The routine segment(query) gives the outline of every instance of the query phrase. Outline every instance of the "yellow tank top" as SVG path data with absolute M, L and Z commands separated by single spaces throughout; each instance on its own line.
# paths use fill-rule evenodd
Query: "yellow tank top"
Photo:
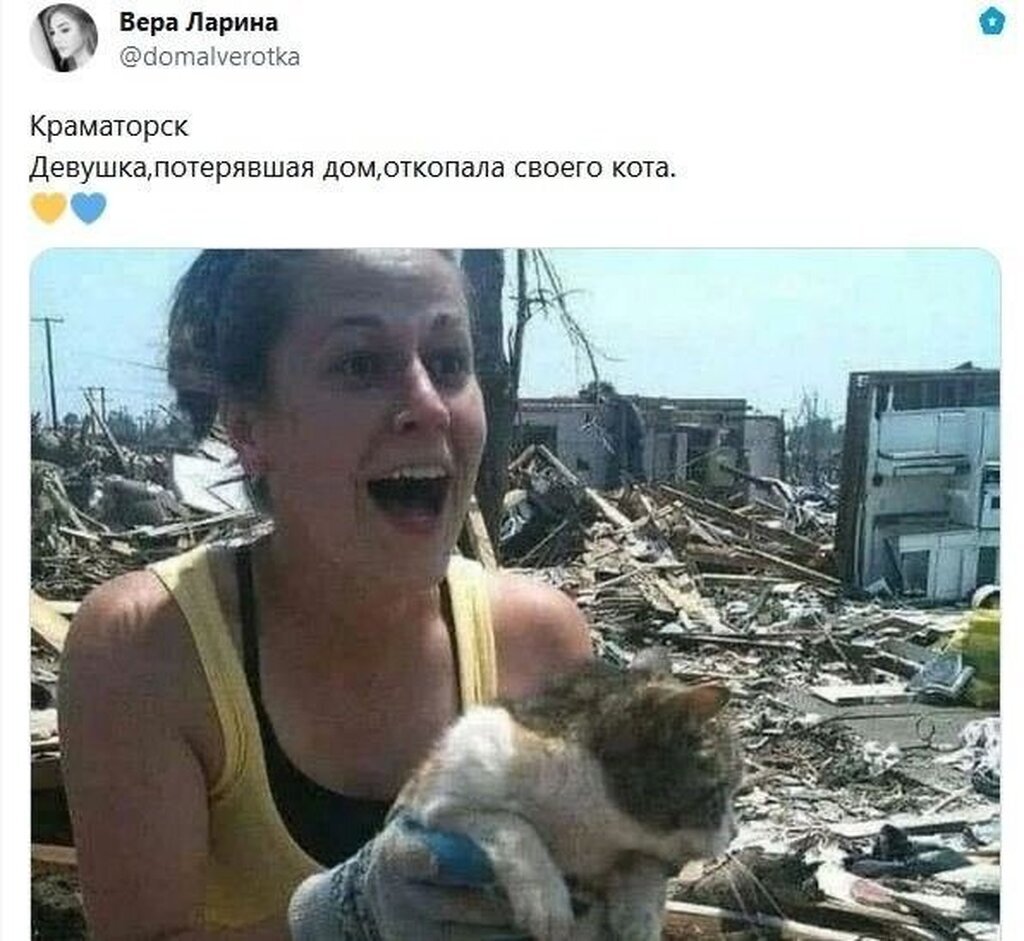
M 300 848 L 284 826 L 274 803 L 266 771 L 258 722 L 242 664 L 221 607 L 212 574 L 209 549 L 202 547 L 150 566 L 177 602 L 190 628 L 220 722 L 225 750 L 223 772 L 209 793 L 209 837 L 205 897 L 205 922 L 211 926 L 234 927 L 256 923 L 284 910 L 295 886 L 309 874 L 323 868 Z M 493 699 L 497 693 L 497 671 L 492 623 L 484 570 L 477 562 L 453 556 L 446 577 L 456 639 L 463 709 Z

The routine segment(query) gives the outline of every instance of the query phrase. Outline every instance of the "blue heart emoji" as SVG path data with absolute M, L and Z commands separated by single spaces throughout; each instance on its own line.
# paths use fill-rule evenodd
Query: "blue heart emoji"
M 104 212 L 106 205 L 106 197 L 101 193 L 94 193 L 88 194 L 79 192 L 73 195 L 71 199 L 71 207 L 75 215 L 84 223 L 91 224 Z

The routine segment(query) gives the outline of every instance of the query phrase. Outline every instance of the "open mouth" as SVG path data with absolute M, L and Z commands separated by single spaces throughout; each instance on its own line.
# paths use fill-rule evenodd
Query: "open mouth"
M 435 517 L 441 514 L 450 485 L 450 478 L 447 474 L 425 475 L 400 473 L 386 477 L 369 481 L 368 488 L 371 497 L 376 505 L 384 512 L 393 516 L 424 515 Z

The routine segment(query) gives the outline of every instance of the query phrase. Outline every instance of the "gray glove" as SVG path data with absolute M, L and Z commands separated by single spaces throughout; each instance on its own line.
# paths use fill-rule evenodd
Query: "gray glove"
M 528 937 L 513 927 L 509 902 L 495 885 L 493 869 L 485 853 L 474 841 L 461 834 L 429 829 L 404 812 L 396 814 L 377 837 L 361 849 L 355 856 L 329 871 L 310 876 L 294 891 L 287 914 L 293 941 L 528 941 Z

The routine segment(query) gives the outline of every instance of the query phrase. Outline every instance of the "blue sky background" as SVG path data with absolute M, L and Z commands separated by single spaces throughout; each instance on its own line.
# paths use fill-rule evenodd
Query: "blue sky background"
M 816 391 L 834 418 L 842 418 L 848 372 L 857 370 L 949 368 L 967 360 L 986 367 L 999 366 L 999 269 L 994 257 L 976 250 L 556 250 L 549 252 L 566 288 L 576 292 L 568 299 L 574 315 L 612 360 L 600 362 L 604 375 L 622 392 L 666 396 L 743 397 L 762 412 L 794 414 L 803 390 Z M 63 317 L 52 329 L 59 414 L 87 411 L 80 391 L 83 386 L 106 386 L 108 410 L 122 403 L 136 414 L 172 399 L 162 368 L 167 312 L 173 286 L 197 252 L 193 250 L 52 250 L 38 257 L 32 269 L 32 316 Z M 559 326 L 537 318 L 529 327 L 521 392 L 528 396 L 572 394 L 591 377 L 585 360 L 575 355 Z M 49 415 L 43 325 L 31 325 L 31 408 Z M 505 294 L 515 286 L 510 252 Z

